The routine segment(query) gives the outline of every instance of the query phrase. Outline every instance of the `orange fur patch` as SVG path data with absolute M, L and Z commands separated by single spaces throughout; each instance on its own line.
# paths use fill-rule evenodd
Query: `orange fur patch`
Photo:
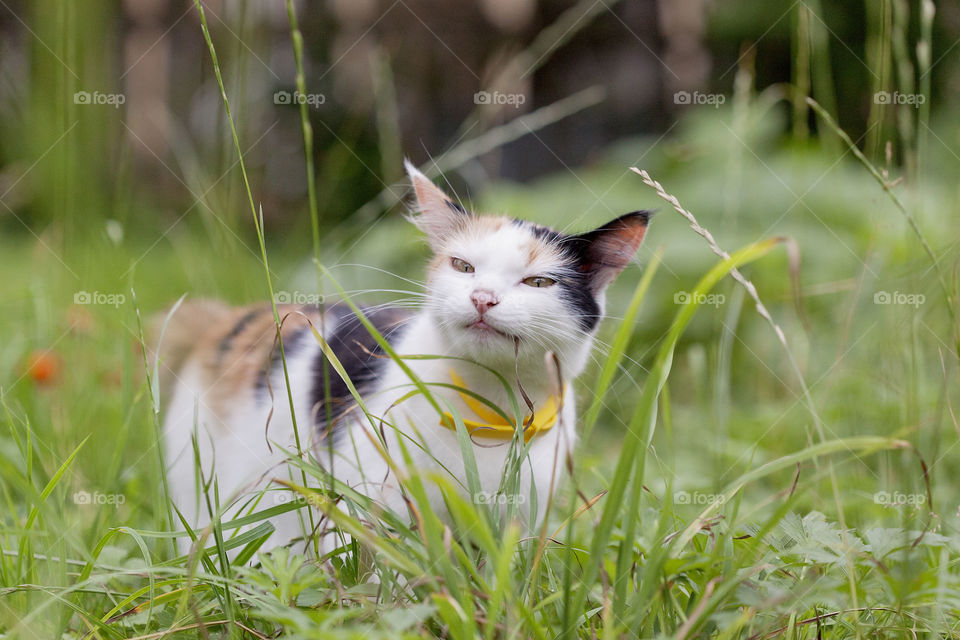
M 160 348 L 161 363 L 160 368 L 168 382 L 173 382 L 183 369 L 190 365 L 197 365 L 201 373 L 201 383 L 205 392 L 205 405 L 223 420 L 240 394 L 253 393 L 258 381 L 279 353 L 279 347 L 272 309 L 267 305 L 231 308 L 216 302 L 200 301 L 182 305 L 171 319 Z M 321 330 L 321 312 L 314 307 L 295 305 L 278 305 L 277 309 L 282 323 L 281 335 L 286 345 L 294 335 L 312 325 Z
M 508 222 L 506 218 L 499 216 L 484 215 L 480 216 L 475 216 L 471 219 L 470 226 L 470 231 L 479 234 L 486 234 L 493 233 L 501 229 Z
M 449 256 L 445 255 L 434 255 L 428 264 L 426 278 L 428 283 L 430 282 L 449 260 Z
M 557 245 L 540 238 L 532 237 L 526 247 L 528 265 L 540 261 L 561 262 L 565 262 L 565 256 Z

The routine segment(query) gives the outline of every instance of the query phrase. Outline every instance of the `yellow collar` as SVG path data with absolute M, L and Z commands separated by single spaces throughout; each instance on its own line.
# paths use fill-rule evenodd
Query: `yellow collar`
M 500 439 L 512 439 L 515 432 L 515 424 L 506 420 L 499 414 L 472 396 L 458 390 L 461 399 L 476 416 L 485 422 L 463 419 L 463 423 L 470 435 Z M 550 396 L 541 408 L 537 409 L 532 416 L 527 415 L 523 422 L 525 443 L 537 434 L 551 429 L 557 421 L 562 401 L 562 397 Z M 456 431 L 455 420 L 450 412 L 444 412 L 440 421 L 441 426 Z M 453 382 L 457 387 L 466 388 L 465 381 L 451 370 L 450 375 Z

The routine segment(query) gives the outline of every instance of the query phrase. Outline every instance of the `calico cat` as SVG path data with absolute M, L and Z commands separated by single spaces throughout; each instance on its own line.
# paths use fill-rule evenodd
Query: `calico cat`
M 493 496 L 501 485 L 509 452 L 526 441 L 529 455 L 519 464 L 519 497 L 536 493 L 537 513 L 522 512 L 530 528 L 541 520 L 550 490 L 557 486 L 576 438 L 576 409 L 572 381 L 584 370 L 604 307 L 606 288 L 634 257 L 647 229 L 648 211 L 630 212 L 592 231 L 572 236 L 530 222 L 468 212 L 407 162 L 417 202 L 411 221 L 425 234 L 433 255 L 428 267 L 425 301 L 416 314 L 385 306 L 366 310 L 363 315 L 386 339 L 409 370 L 430 389 L 435 404 L 416 388 L 402 365 L 386 355 L 359 317 L 344 302 L 329 306 L 279 305 L 287 377 L 280 360 L 272 309 L 266 305 L 235 309 L 209 300 L 183 304 L 168 318 L 158 353 L 173 388 L 164 420 L 165 455 L 171 498 L 191 524 L 206 522 L 209 510 L 197 486 L 215 475 L 221 501 L 262 490 L 274 478 L 291 478 L 284 449 L 295 452 L 294 418 L 303 449 L 339 480 L 400 515 L 408 512 L 398 474 L 428 471 L 453 474 L 453 485 L 466 486 L 456 415 L 470 433 L 483 492 Z M 300 513 L 286 513 L 271 519 L 276 529 L 264 549 L 309 536 Z M 366 414 L 358 407 L 347 385 L 325 356 L 312 331 L 319 330 L 364 401 Z M 435 512 L 445 514 L 444 499 L 436 486 L 426 487 Z M 518 424 L 510 407 L 519 405 L 524 416 Z M 241 498 L 224 519 L 233 518 L 243 504 Z M 196 470 L 194 446 L 199 453 L 202 475 Z

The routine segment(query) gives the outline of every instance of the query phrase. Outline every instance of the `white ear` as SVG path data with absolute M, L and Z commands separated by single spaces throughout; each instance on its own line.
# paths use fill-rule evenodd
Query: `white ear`
M 413 165 L 410 161 L 405 159 L 404 164 L 413 185 L 416 197 L 416 214 L 411 219 L 428 237 L 431 244 L 435 249 L 446 238 L 463 227 L 469 220 L 470 214 L 454 202 L 428 178 Z

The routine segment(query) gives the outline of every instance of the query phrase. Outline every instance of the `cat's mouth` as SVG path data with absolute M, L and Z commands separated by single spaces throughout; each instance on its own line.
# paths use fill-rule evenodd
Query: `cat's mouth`
M 469 329 L 482 334 L 493 335 L 497 335 L 507 339 L 512 340 L 514 337 L 500 330 L 486 322 L 481 318 L 466 327 Z

